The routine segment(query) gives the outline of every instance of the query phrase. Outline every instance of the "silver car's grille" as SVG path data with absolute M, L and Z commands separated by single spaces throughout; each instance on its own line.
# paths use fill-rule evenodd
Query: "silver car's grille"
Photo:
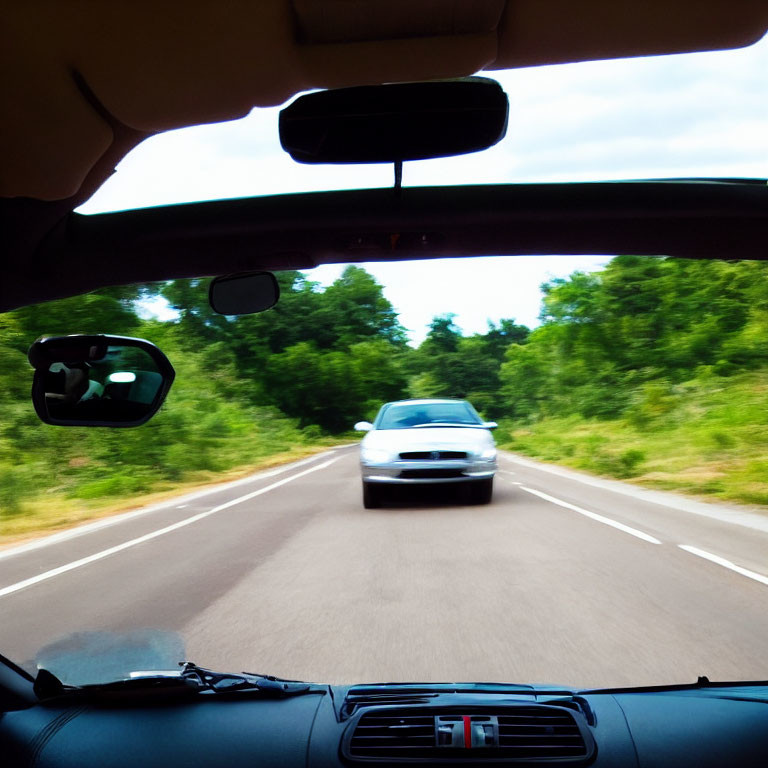
M 465 476 L 461 469 L 437 468 L 432 469 L 419 469 L 403 470 L 399 472 L 399 477 L 403 479 L 448 479 L 457 478 Z
M 437 451 L 420 451 L 400 452 L 399 457 L 403 460 L 418 460 L 422 461 L 427 460 L 463 460 L 467 459 L 467 453 L 462 451 L 435 450 Z

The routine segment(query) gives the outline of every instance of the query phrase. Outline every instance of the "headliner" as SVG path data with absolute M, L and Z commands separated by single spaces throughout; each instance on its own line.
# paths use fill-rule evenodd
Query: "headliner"
M 123 156 L 147 136 L 177 127 L 240 118 L 254 107 L 278 104 L 305 89 L 468 75 L 480 70 L 746 46 L 760 39 L 768 27 L 768 4 L 763 0 L 646 0 L 546 0 L 243 0 L 183 2 L 179 0 L 100 3 L 49 1 L 11 4 L 1 32 L 0 58 L 4 71 L 15 73 L 0 84 L 0 94 L 6 107 L 0 133 L 5 151 L 0 161 L 0 220 L 3 230 L 1 309 L 89 290 L 102 285 L 261 268 L 297 268 L 327 262 L 495 253 L 636 252 L 705 257 L 733 254 L 760 257 L 766 238 L 764 189 L 754 185 L 672 186 L 560 185 L 482 189 L 406 190 L 398 203 L 386 190 L 211 203 L 87 217 L 71 213 L 103 183 Z M 389 249 L 376 240 L 396 234 L 400 245 Z M 361 237 L 366 247 L 352 246 Z

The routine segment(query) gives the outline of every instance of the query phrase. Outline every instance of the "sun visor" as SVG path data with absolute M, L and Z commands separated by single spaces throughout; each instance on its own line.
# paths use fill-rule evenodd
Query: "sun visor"
M 505 0 L 411 0 L 367 0 L 363 2 L 351 2 L 347 0 L 292 0 L 300 42 L 307 44 L 326 44 L 464 35 L 485 34 L 495 31 L 507 4 Z
M 301 90 L 466 76 L 482 69 L 742 46 L 761 38 L 768 24 L 768 4 L 763 0 L 741 0 L 737 8 L 727 0 L 648 0 L 581 0 L 406 0 L 232 0 L 228 1 L 97 3 L 84 0 L 66 3 L 16 3 L 7 7 L 0 37 L 0 67 L 9 75 L 0 84 L 4 118 L 1 124 L 0 196 L 81 202 L 108 177 L 125 152 L 147 135 L 184 126 L 244 117 L 253 107 L 281 104 Z
M 572 62 L 738 48 L 750 45 L 761 39 L 768 29 L 768 4 L 763 0 L 740 0 L 735 4 L 726 0 L 586 0 L 577 3 L 572 0 L 510 0 L 498 31 L 498 57 L 491 70 Z
M 300 43 L 291 4 L 285 0 L 243 0 L 223 4 L 212 2 L 185 3 L 181 14 L 177 3 L 94 4 L 89 2 L 16 6 L 8 10 L 0 45 L 0 67 L 15 74 L 0 85 L 4 119 L 0 125 L 0 139 L 5 150 L 0 161 L 0 196 L 56 200 L 76 196 L 87 177 L 89 190 L 99 187 L 91 171 L 112 144 L 116 133 L 144 136 L 174 128 L 241 118 L 254 107 L 279 105 L 299 91 L 317 88 L 469 75 L 496 59 L 496 33 L 311 45 Z M 111 174 L 112 167 L 99 168 L 102 182 Z

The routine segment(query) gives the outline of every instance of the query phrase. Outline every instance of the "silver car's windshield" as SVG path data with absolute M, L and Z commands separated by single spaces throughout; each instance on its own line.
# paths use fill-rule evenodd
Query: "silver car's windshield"
M 437 425 L 442 424 L 476 426 L 482 424 L 480 418 L 467 402 L 423 403 L 406 403 L 389 405 L 379 416 L 375 425 L 377 429 L 389 430 L 410 428 L 432 424 Z

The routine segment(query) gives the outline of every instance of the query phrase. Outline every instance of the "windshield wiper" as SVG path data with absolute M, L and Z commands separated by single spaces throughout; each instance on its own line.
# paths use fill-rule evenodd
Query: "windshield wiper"
M 132 677 L 105 683 L 76 686 L 66 685 L 50 672 L 44 669 L 40 670 L 35 681 L 34 690 L 40 700 L 62 697 L 109 699 L 142 698 L 149 696 L 175 696 L 223 694 L 252 694 L 260 697 L 281 698 L 310 693 L 325 693 L 325 687 L 304 682 L 284 679 L 269 675 L 245 673 L 220 673 L 200 667 L 191 662 L 180 662 L 181 670 L 133 673 Z
M 314 686 L 307 682 L 283 679 L 270 675 L 247 673 L 221 673 L 202 668 L 191 662 L 184 662 L 182 666 L 181 677 L 186 680 L 196 680 L 202 689 L 220 693 L 238 691 L 250 691 L 279 697 L 324 691 L 323 686 Z

